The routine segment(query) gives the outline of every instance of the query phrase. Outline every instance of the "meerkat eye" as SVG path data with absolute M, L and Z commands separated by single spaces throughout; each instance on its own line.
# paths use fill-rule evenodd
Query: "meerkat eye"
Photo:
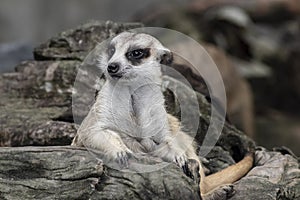
M 112 46 L 108 48 L 107 53 L 110 59 L 112 57 L 115 52 L 115 47 Z
M 130 60 L 135 59 L 133 60 L 138 60 L 144 58 L 146 55 L 146 50 L 144 49 L 135 49 L 137 50 L 133 50 L 131 51 L 126 53 L 126 57 Z

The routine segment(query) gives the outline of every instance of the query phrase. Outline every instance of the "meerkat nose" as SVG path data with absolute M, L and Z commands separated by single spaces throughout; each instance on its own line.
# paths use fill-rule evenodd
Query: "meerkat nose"
M 108 73 L 113 74 L 117 73 L 118 72 L 120 67 L 118 63 L 110 63 L 107 68 Z

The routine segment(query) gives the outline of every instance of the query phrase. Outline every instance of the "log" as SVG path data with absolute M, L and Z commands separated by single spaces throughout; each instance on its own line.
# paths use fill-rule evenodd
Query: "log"
M 30 147 L 0 148 L 0 199 L 38 199 L 150 199 L 186 199 L 199 199 L 199 193 L 197 184 L 183 173 L 181 169 L 174 164 L 170 164 L 165 167 L 153 172 L 144 173 L 122 172 L 104 165 L 101 159 L 95 157 L 95 155 L 84 149 L 71 147 L 55 146 L 57 147 Z M 145 164 L 151 162 L 158 162 L 154 160 L 148 161 L 143 160 Z
M 136 171 L 120 171 L 106 164 L 103 160 L 103 155 L 95 150 L 91 151 L 83 148 L 64 146 L 46 147 L 4 147 L 0 148 L 0 199 L 37 199 L 199 199 L 199 195 L 198 185 L 191 179 L 184 174 L 182 170 L 173 163 L 167 163 L 164 167 L 154 171 L 148 172 L 144 172 L 134 167 L 134 163 L 138 162 L 145 165 L 162 164 L 160 159 L 148 157 L 147 159 L 140 157 L 129 160 L 129 168 Z M 300 198 L 300 176 L 299 161 L 285 151 L 279 152 L 271 152 L 261 148 L 256 150 L 256 166 L 249 172 L 247 176 L 234 184 L 235 194 L 231 199 L 237 200 L 242 199 L 296 199 Z M 211 164 L 211 159 L 216 159 L 216 155 L 223 154 L 221 148 L 216 148 L 207 158 Z

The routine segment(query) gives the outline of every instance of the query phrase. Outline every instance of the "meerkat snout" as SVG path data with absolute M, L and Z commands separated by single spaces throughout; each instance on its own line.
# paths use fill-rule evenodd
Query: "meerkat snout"
M 122 74 L 118 73 L 120 69 L 120 64 L 118 63 L 110 63 L 109 65 L 108 63 L 107 71 L 111 77 L 114 77 L 112 78 L 116 77 L 117 78 L 122 76 L 120 75 Z

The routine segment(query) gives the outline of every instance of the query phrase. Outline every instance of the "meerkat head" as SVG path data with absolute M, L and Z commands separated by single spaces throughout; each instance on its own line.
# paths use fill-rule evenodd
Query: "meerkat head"
M 161 66 L 169 64 L 172 62 L 172 54 L 169 49 L 165 48 L 157 39 L 147 34 L 137 33 L 123 32 L 115 37 L 109 42 L 106 53 L 106 58 L 107 62 L 103 68 L 104 73 L 108 80 L 118 80 L 131 81 L 135 78 L 140 78 L 146 80 L 150 80 L 154 78 L 161 77 Z

